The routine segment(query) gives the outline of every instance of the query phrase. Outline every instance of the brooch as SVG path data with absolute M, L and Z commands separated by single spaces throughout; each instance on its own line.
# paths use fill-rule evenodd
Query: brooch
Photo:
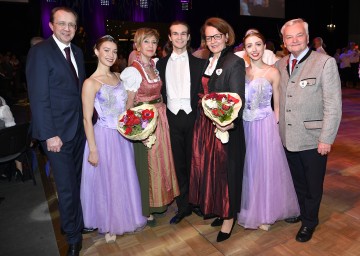
M 307 81 L 301 81 L 299 84 L 301 88 L 305 88 L 306 84 L 307 86 Z
M 222 73 L 222 69 L 218 69 L 215 71 L 218 76 Z

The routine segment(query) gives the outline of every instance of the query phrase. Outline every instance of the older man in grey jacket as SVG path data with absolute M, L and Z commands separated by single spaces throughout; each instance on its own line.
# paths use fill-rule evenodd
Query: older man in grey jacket
M 302 215 L 284 220 L 290 223 L 302 221 L 302 225 L 296 236 L 296 240 L 300 242 L 306 242 L 310 240 L 315 229 L 319 222 L 318 215 L 323 192 L 323 185 L 327 161 L 327 157 L 338 131 L 342 113 L 341 85 L 335 58 L 310 50 L 307 45 L 309 41 L 308 24 L 301 19 L 294 19 L 285 23 L 281 30 L 284 44 L 291 54 L 284 57 L 275 64 L 281 73 L 280 90 L 280 115 L 279 122 L 280 134 L 286 153 Z

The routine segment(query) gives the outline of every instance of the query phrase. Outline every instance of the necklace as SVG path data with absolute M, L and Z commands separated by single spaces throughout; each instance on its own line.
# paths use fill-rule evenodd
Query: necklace
M 151 59 L 150 58 L 149 63 L 145 63 L 141 60 L 140 55 L 139 53 L 136 58 L 136 59 L 143 68 L 148 77 L 152 80 L 154 80 L 158 79 L 159 73 L 159 72 L 155 67 Z M 152 75 L 151 70 L 154 72 L 155 76 L 156 77 L 152 79 Z
M 141 58 L 139 53 L 136 57 L 136 59 L 141 65 L 144 69 L 149 68 L 153 68 L 154 66 L 151 60 L 151 58 L 148 63 L 144 63 Z

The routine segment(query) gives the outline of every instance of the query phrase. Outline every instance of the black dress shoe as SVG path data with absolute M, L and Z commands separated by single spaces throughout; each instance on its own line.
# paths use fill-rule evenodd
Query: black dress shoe
M 309 241 L 312 237 L 314 230 L 314 228 L 304 227 L 306 226 L 301 226 L 301 227 L 296 236 L 296 241 L 301 242 L 305 242 Z
M 193 207 L 192 212 L 194 212 L 197 216 L 201 217 L 205 217 L 204 216 L 202 212 L 199 207 Z
M 299 216 L 295 217 L 292 217 L 284 219 L 284 221 L 288 223 L 293 223 L 291 224 L 296 223 L 301 221 L 301 217 Z
M 20 179 L 23 183 L 25 180 L 25 178 L 22 172 L 18 169 L 16 169 L 15 174 L 15 179 L 16 181 L 20 181 Z
M 171 217 L 170 224 L 178 224 L 181 220 L 187 216 L 191 215 L 193 213 L 190 211 L 188 212 L 177 213 L 172 219 Z
M 236 220 L 234 218 L 234 221 L 232 225 L 231 229 L 229 233 L 225 233 L 221 231 L 219 231 L 217 238 L 217 242 L 221 242 L 227 240 L 229 237 L 230 239 L 231 234 L 235 224 Z
M 212 219 L 218 217 L 218 215 L 212 214 L 204 214 L 204 218 L 203 216 L 204 220 Z
M 212 228 L 213 227 L 221 226 L 223 223 L 224 219 L 218 217 L 218 218 L 215 219 L 211 224 Z
M 80 242 L 73 244 L 69 244 L 69 248 L 67 254 L 67 256 L 79 256 L 80 251 L 82 248 L 82 242 Z
M 82 234 L 86 234 L 94 232 L 98 230 L 98 228 L 88 228 L 84 227 L 82 231 Z

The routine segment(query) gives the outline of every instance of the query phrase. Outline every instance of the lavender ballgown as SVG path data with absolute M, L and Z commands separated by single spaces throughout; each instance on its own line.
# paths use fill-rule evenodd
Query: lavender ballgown
M 246 144 L 246 153 L 244 171 L 242 196 L 240 213 L 238 216 L 238 223 L 246 228 L 252 229 L 256 229 L 263 224 L 273 224 L 275 221 L 284 219 L 288 217 L 299 215 L 299 207 L 291 175 L 280 137 L 274 113 L 271 108 L 272 86 L 263 76 L 250 81 L 246 79 L 245 86 L 245 93 L 246 97 L 245 108 L 243 114 L 243 120 Z
M 147 219 L 142 216 L 142 212 L 139 183 L 135 167 L 134 155 L 132 143 L 123 137 L 117 130 L 118 115 L 125 111 L 125 103 L 127 99 L 127 93 L 121 81 L 115 86 L 103 84 L 97 93 L 95 99 L 95 108 L 98 114 L 98 118 L 97 122 L 94 126 L 94 132 L 99 158 L 99 163 L 97 167 L 90 165 L 88 161 L 89 150 L 87 142 L 85 147 L 83 165 L 81 187 L 81 198 L 85 227 L 92 228 L 98 228 L 100 233 L 108 233 L 120 235 L 129 232 L 133 232 L 140 229 L 146 225 Z

